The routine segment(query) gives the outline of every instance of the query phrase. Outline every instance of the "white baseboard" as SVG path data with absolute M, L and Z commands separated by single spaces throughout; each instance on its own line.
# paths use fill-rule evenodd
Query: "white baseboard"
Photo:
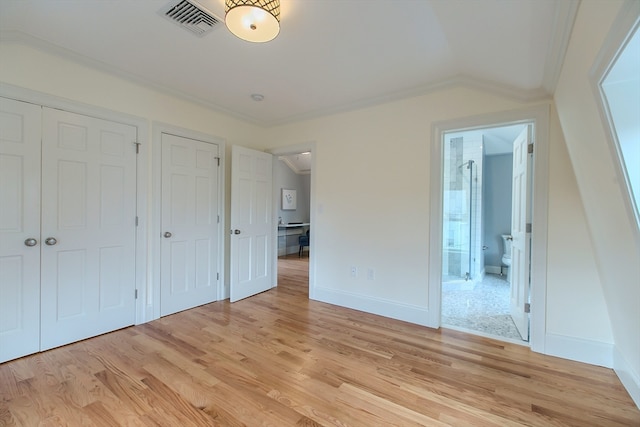
M 553 334 L 545 334 L 545 354 L 613 369 L 638 408 L 640 408 L 640 377 L 622 355 L 614 344 L 593 341 Z
M 485 265 L 485 272 L 489 274 L 501 274 L 501 267 L 499 266 L 491 266 Z
M 395 302 L 390 300 L 374 298 L 367 296 L 327 288 L 315 287 L 310 298 L 318 301 L 362 311 L 378 315 L 429 327 L 438 327 L 429 324 L 429 315 L 428 308 Z
M 545 354 L 604 367 L 613 368 L 613 344 L 581 339 L 573 337 L 547 333 L 545 336 Z
M 640 409 L 640 376 L 633 370 L 631 366 L 619 351 L 617 347 L 614 347 L 613 352 L 613 368 L 625 388 L 638 408 Z

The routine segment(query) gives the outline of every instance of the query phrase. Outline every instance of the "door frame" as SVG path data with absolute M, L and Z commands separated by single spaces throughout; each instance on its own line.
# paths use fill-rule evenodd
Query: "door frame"
M 148 138 L 148 120 L 132 115 L 47 94 L 7 83 L 1 83 L 0 88 L 0 96 L 24 102 L 92 117 L 132 126 L 136 128 L 137 138 L 139 144 L 139 152 L 136 159 L 136 210 L 138 221 L 135 239 L 136 248 L 135 253 L 136 260 L 135 265 L 135 287 L 138 292 L 138 297 L 135 304 L 135 324 L 141 324 L 150 320 L 146 305 L 144 304 L 147 287 L 148 262 L 147 255 L 147 197 L 148 179 L 147 168 L 149 155 Z
M 531 303 L 530 322 L 530 338 L 529 345 L 533 351 L 545 353 L 546 314 L 547 230 L 549 163 L 549 120 L 550 108 L 548 104 L 528 108 L 457 119 L 434 123 L 432 127 L 432 140 L 430 156 L 430 215 L 429 226 L 430 230 L 429 251 L 428 324 L 437 328 L 441 326 L 442 238 L 442 223 L 443 219 L 442 208 L 442 140 L 446 132 L 494 127 L 510 124 L 527 123 L 534 122 L 533 140 L 535 148 L 533 166 L 532 216 L 531 279 L 530 299 Z
M 310 192 L 309 196 L 310 202 L 310 219 L 311 227 L 317 228 L 316 201 L 316 174 L 317 156 L 316 141 L 307 142 L 270 149 L 265 151 L 274 156 L 274 163 L 278 160 L 278 156 L 294 154 L 305 152 L 311 152 L 311 163 Z M 309 299 L 315 299 L 315 273 L 316 263 L 315 238 L 310 239 L 309 254 Z M 273 287 L 277 287 L 278 279 L 278 229 L 274 226 L 272 242 Z M 272 194 L 273 200 L 273 223 L 277 224 L 280 191 L 275 186 L 275 166 L 274 169 L 274 186 Z M 318 234 L 314 231 L 314 235 Z
M 161 122 L 152 121 L 152 189 L 151 222 L 149 242 L 151 263 L 150 268 L 151 270 L 148 293 L 144 296 L 148 314 L 146 321 L 154 320 L 160 318 L 161 278 L 161 242 L 162 236 L 161 213 L 162 190 L 161 185 L 162 169 L 161 146 L 163 133 L 213 144 L 217 144 L 219 148 L 220 166 L 218 170 L 218 201 L 220 220 L 218 224 L 218 232 L 220 237 L 218 243 L 218 263 L 220 276 L 217 282 L 216 297 L 218 301 L 225 298 L 226 269 L 225 256 L 227 233 L 224 233 L 226 221 L 226 205 L 225 162 L 226 144 L 224 139 L 208 134 L 184 128 Z

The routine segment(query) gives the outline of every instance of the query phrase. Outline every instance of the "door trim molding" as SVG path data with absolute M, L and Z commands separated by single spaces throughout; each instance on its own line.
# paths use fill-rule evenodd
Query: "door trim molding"
M 148 141 L 148 120 L 137 116 L 111 110 L 77 101 L 71 100 L 2 82 L 0 86 L 0 96 L 33 104 L 119 123 L 136 127 L 137 142 L 141 143 L 139 153 L 136 160 L 136 210 L 139 221 L 136 230 L 136 249 L 135 286 L 138 291 L 138 298 L 136 302 L 135 324 L 140 324 L 149 320 L 144 302 L 144 295 L 146 291 L 148 282 L 147 274 L 148 270 L 147 259 L 147 197 L 148 179 L 147 168 L 149 152 Z
M 442 236 L 442 142 L 444 133 L 455 130 L 484 128 L 512 124 L 533 122 L 535 126 L 533 139 L 536 149 L 533 168 L 531 278 L 530 348 L 534 351 L 545 354 L 546 313 L 546 281 L 547 261 L 546 257 L 548 220 L 549 139 L 550 135 L 549 121 L 550 107 L 548 103 L 526 108 L 456 119 L 434 123 L 432 127 L 432 136 L 430 170 L 430 216 L 428 310 L 428 326 L 439 328 L 441 324 Z
M 151 279 L 148 283 L 147 295 L 144 296 L 148 313 L 146 321 L 154 320 L 160 318 L 161 270 L 160 262 L 161 226 L 161 203 L 162 199 L 161 182 L 161 144 L 162 134 L 170 134 L 176 136 L 218 145 L 219 149 L 220 165 L 218 172 L 218 204 L 220 219 L 218 230 L 220 238 L 218 244 L 218 262 L 220 275 L 216 288 L 216 299 L 220 300 L 225 298 L 226 280 L 226 247 L 225 243 L 228 238 L 226 231 L 225 202 L 226 198 L 225 165 L 226 142 L 223 138 L 157 121 L 152 122 L 151 190 L 152 200 L 151 204 L 150 221 L 149 253 L 150 261 L 149 265 Z

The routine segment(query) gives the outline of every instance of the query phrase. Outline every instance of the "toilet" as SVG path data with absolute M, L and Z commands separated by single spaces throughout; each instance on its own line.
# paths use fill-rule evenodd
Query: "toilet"
M 511 280 L 511 256 L 512 250 L 511 246 L 513 237 L 510 235 L 501 235 L 503 242 L 503 255 L 501 261 L 503 265 L 507 267 L 507 281 L 510 282 Z

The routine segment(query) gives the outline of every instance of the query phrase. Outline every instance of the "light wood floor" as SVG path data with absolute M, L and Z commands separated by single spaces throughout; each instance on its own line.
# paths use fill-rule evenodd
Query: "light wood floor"
M 521 425 L 554 426 L 640 426 L 640 413 L 611 370 L 531 353 L 528 348 L 448 330 L 439 331 L 308 300 L 307 295 L 307 258 L 290 257 L 282 262 L 279 288 L 236 303 L 218 302 L 133 327 L 0 365 L 0 426 L 172 426 L 354 426 L 425 425 L 498 426 Z

